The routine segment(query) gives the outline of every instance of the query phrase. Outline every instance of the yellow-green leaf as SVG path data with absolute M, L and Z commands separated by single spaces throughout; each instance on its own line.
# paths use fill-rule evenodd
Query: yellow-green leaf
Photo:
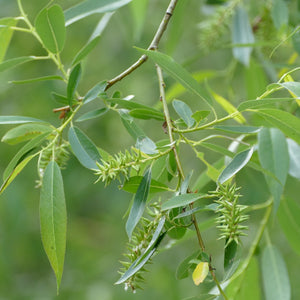
M 208 274 L 209 270 L 209 266 L 208 262 L 200 262 L 196 267 L 192 275 L 193 280 L 195 285 L 198 285 L 204 281 Z

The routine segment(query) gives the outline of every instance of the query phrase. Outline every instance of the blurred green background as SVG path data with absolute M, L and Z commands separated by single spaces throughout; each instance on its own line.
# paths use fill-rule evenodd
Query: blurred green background
M 66 259 L 60 294 L 56 297 L 56 281 L 40 241 L 39 216 L 39 189 L 34 188 L 37 177 L 35 165 L 31 163 L 0 198 L 0 299 L 28 299 L 33 300 L 62 299 L 91 299 L 112 300 L 119 299 L 176 300 L 199 294 L 203 289 L 194 285 L 191 278 L 178 281 L 175 277 L 176 268 L 181 261 L 198 247 L 195 238 L 188 238 L 168 251 L 163 251 L 154 258 L 147 274 L 144 289 L 134 294 L 124 291 L 124 287 L 113 285 L 119 276 L 118 271 L 127 240 L 124 215 L 132 196 L 119 190 L 117 182 L 105 188 L 102 183 L 93 184 L 97 178 L 90 172 L 82 168 L 75 158 L 71 158 L 67 169 L 63 171 L 68 213 L 68 227 Z M 133 45 L 144 48 L 148 46 L 169 2 L 165 0 L 150 0 L 144 22 L 139 35 L 130 6 L 123 7 L 114 14 L 98 45 L 84 62 L 83 77 L 79 89 L 83 94 L 97 82 L 114 77 L 136 60 L 139 56 Z M 51 91 L 64 93 L 65 86 L 53 82 L 49 82 L 15 86 L 6 82 L 53 74 L 57 71 L 51 62 L 33 62 L 0 74 L 0 115 L 22 115 L 40 118 L 59 126 L 59 118 L 51 110 L 58 106 L 51 98 Z M 203 18 L 202 1 L 182 0 L 181 6 L 160 45 L 161 50 L 171 55 L 191 71 L 208 70 L 223 71 L 231 65 L 232 59 L 231 48 L 226 48 L 206 54 L 201 50 L 198 25 Z M 134 143 L 115 114 L 109 113 L 102 118 L 80 124 L 81 128 L 93 139 L 98 146 L 111 153 L 126 149 Z M 240 65 L 234 65 L 234 71 L 230 73 L 226 71 L 229 78 L 217 76 L 209 83 L 221 94 L 227 97 L 236 105 L 240 99 L 258 96 L 263 90 L 265 84 L 271 80 L 265 75 L 260 75 L 264 84 L 258 84 L 252 89 L 245 84 L 248 75 L 256 77 L 261 70 L 258 62 L 253 60 L 250 64 L 259 71 L 253 75 Z M 136 100 L 153 106 L 158 102 L 159 94 L 155 70 L 152 63 L 149 62 L 111 89 L 122 91 L 122 95 L 135 94 Z M 66 45 L 62 55 L 63 62 L 68 68 L 74 56 L 87 41 L 101 16 L 95 14 L 68 27 Z M 238 177 L 238 184 L 246 186 L 242 191 L 244 202 L 249 204 L 263 202 L 269 195 L 262 175 L 246 169 Z M 299 299 L 300 293 L 297 276 L 300 268 L 299 258 L 290 250 L 279 227 L 274 237 L 286 260 L 293 290 L 293 299 Z M 44 55 L 43 51 L 31 36 L 16 32 L 14 36 L 6 58 L 28 55 Z M 222 258 L 218 249 L 222 249 L 224 243 L 216 240 L 216 233 L 212 228 L 203 233 L 208 252 L 212 254 L 218 272 L 222 272 Z M 153 140 L 166 138 L 159 122 L 138 122 Z M 19 146 L 11 146 L 0 143 L 0 173 L 2 173 Z M 32 21 L 47 1 L 41 0 L 23 0 L 24 7 Z M 16 1 L 0 0 L 0 17 L 18 16 Z M 181 152 L 187 172 L 190 168 L 205 170 L 205 165 L 190 158 L 191 151 Z M 292 52 L 291 47 L 276 53 L 275 58 L 282 66 Z M 195 109 L 199 104 L 193 95 L 185 94 L 183 99 Z M 288 185 L 290 195 L 297 195 L 296 182 L 289 178 Z M 258 214 L 252 218 L 249 233 L 250 239 L 255 231 L 255 222 L 262 216 Z M 77 1 L 56 1 L 65 9 Z M 0 126 L 0 137 L 12 127 Z M 206 153 L 209 160 L 214 161 L 219 157 Z M 175 82 L 166 78 L 167 87 Z

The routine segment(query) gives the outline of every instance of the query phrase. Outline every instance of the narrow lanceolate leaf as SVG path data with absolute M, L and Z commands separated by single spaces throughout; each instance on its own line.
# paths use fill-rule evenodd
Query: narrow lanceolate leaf
M 6 52 L 11 40 L 13 34 L 13 30 L 8 27 L 11 27 L 16 26 L 18 21 L 14 18 L 2 18 L 4 19 L 0 19 L 0 25 L 8 26 L 0 28 L 0 39 L 1 43 L 0 52 L 0 63 L 2 62 L 5 56 Z
M 192 127 L 194 125 L 195 121 L 192 117 L 193 113 L 189 106 L 184 102 L 179 100 L 173 100 L 172 104 L 177 114 L 182 118 L 184 122 L 188 127 Z
M 148 196 L 150 187 L 151 179 L 151 169 L 149 168 L 146 172 L 137 190 L 134 200 L 126 225 L 126 231 L 129 238 L 130 240 L 133 231 L 143 214 Z
M 180 280 L 181 279 L 187 278 L 189 276 L 189 272 L 191 268 L 193 265 L 191 262 L 191 260 L 195 259 L 199 259 L 201 254 L 201 251 L 196 251 L 191 255 L 185 258 L 178 266 L 176 272 L 176 278 Z
M 136 259 L 128 269 L 115 284 L 119 284 L 123 283 L 128 279 L 131 277 L 143 267 L 155 252 L 163 239 L 166 233 L 167 232 L 161 233 L 165 223 L 165 217 L 162 217 L 158 225 L 147 248 L 141 256 Z
M 46 168 L 43 178 L 40 199 L 40 223 L 42 240 L 45 251 L 56 276 L 57 282 L 57 290 L 59 290 L 63 271 L 65 253 L 66 243 L 66 234 L 67 220 L 66 207 L 62 175 L 59 167 L 55 161 L 51 161 Z
M 82 1 L 78 4 L 65 11 L 66 26 L 67 26 L 73 23 L 91 15 L 97 13 L 103 13 L 113 11 L 131 2 L 131 0 L 101 0 L 103 1 L 95 0 L 85 0 L 87 1 Z
M 113 13 L 106 13 L 97 25 L 91 37 L 81 50 L 77 53 L 72 62 L 72 66 L 76 65 L 77 64 L 83 60 L 96 46 L 100 40 L 102 32 L 108 23 Z
M 40 146 L 42 142 L 46 140 L 50 133 L 48 132 L 46 132 L 36 137 L 31 140 L 20 149 L 15 155 L 11 161 L 10 161 L 3 174 L 3 179 L 5 180 L 8 178 L 22 158 L 23 158 L 36 147 Z
M 81 74 L 81 64 L 78 64 L 73 68 L 69 77 L 67 88 L 67 96 L 69 100 L 69 102 L 71 102 L 73 98 L 80 80 Z M 68 104 L 71 105 L 71 103 Z
M 261 164 L 263 168 L 271 172 L 279 181 L 270 176 L 266 176 L 267 183 L 270 191 L 274 199 L 274 211 L 276 212 L 279 206 L 280 200 L 286 180 L 289 169 L 289 156 L 286 139 L 282 132 L 280 130 L 273 128 L 269 129 L 264 127 L 258 134 L 258 149 L 259 159 Z
M 59 80 L 63 81 L 64 80 L 61 76 L 53 75 L 54 76 L 50 75 L 52 76 L 47 76 L 35 78 L 28 79 L 24 80 L 11 81 L 8 83 L 19 84 L 25 84 L 39 82 L 44 81 Z
M 224 269 L 225 273 L 227 273 L 231 270 L 234 263 L 236 259 L 237 250 L 238 244 L 233 240 L 227 245 L 226 245 L 224 253 Z
M 279 102 L 285 102 L 292 101 L 295 99 L 291 98 L 266 98 L 262 100 L 251 100 L 242 102 L 237 108 L 240 112 L 250 109 L 262 107 L 267 107 L 271 105 L 274 105 Z
M 282 110 L 272 109 L 261 109 L 254 111 L 257 113 L 267 120 L 269 122 L 275 127 L 276 127 L 282 131 L 285 135 L 291 138 L 297 142 L 299 145 L 300 143 L 300 119 L 291 114 L 287 112 Z
M 65 22 L 64 16 L 62 8 L 58 5 L 54 5 L 49 8 L 44 8 L 38 15 L 35 21 L 35 26 L 36 30 L 42 41 L 46 49 L 53 53 L 58 53 L 62 51 L 64 47 L 65 39 L 66 35 Z
M 129 112 L 129 115 L 135 118 L 140 119 L 149 120 L 147 119 L 152 119 L 160 121 L 164 121 L 165 119 L 164 115 L 161 112 L 153 110 L 154 109 L 134 109 Z
M 34 138 L 40 134 L 53 131 L 53 127 L 49 125 L 38 124 L 34 123 L 27 123 L 29 124 L 24 124 L 16 127 L 10 130 L 2 137 L 1 141 L 11 145 L 17 144 Z
M 76 122 L 82 122 L 87 120 L 91 120 L 92 119 L 97 118 L 105 114 L 109 111 L 107 108 L 102 108 L 100 109 L 94 110 L 86 113 L 81 116 L 77 119 L 76 118 Z
M 173 208 L 185 206 L 199 200 L 207 197 L 207 195 L 205 194 L 189 193 L 191 194 L 186 194 L 178 195 L 173 197 L 169 200 L 162 204 L 162 210 L 168 210 Z
M 284 261 L 280 253 L 276 247 L 272 245 L 268 245 L 263 252 L 261 266 L 262 266 L 262 270 L 263 284 L 266 300 L 291 300 L 291 290 L 289 278 L 286 266 Z
M 222 184 L 231 178 L 243 168 L 250 160 L 252 156 L 253 152 L 253 147 L 249 149 L 248 149 L 237 154 L 221 173 L 218 179 L 218 181 Z
M 300 254 L 300 207 L 298 203 L 292 199 L 288 198 L 284 198 L 281 202 L 278 212 L 277 216 L 278 216 L 279 223 L 291 247 L 299 256 Z
M 133 138 L 135 140 L 136 140 L 140 137 L 142 137 L 146 136 L 144 132 L 133 120 L 131 116 L 124 112 L 120 111 L 119 112 L 121 119 L 122 122 L 124 126 L 128 132 Z
M 70 127 L 68 135 L 70 145 L 75 155 L 81 164 L 85 167 L 89 169 L 96 169 L 98 168 L 96 162 L 100 162 L 101 158 L 100 154 L 97 148 L 93 142 L 78 128 L 76 127 Z
M 289 169 L 289 175 L 290 175 L 300 180 L 300 146 L 294 140 L 288 139 L 287 140 L 288 149 L 290 162 Z
M 31 155 L 27 157 L 18 164 L 4 181 L 1 187 L 0 188 L 0 196 L 4 190 L 9 186 L 16 177 L 25 167 L 38 153 L 37 154 Z
M 46 122 L 38 119 L 37 119 L 29 117 L 17 116 L 0 116 L 0 125 L 5 124 L 18 124 L 29 123 L 36 122 L 43 123 Z
M 132 176 L 134 177 L 130 177 L 128 181 L 126 181 L 122 187 L 123 190 L 132 193 L 136 193 L 139 186 L 143 178 L 142 176 Z M 162 192 L 170 190 L 169 189 L 167 185 L 165 185 L 165 184 L 153 179 L 151 179 L 150 188 L 149 192 L 152 193 Z
M 200 97 L 205 102 L 210 106 L 212 106 L 212 102 L 210 97 L 206 89 L 201 86 L 193 77 L 189 72 L 176 62 L 170 57 L 162 53 L 155 51 L 146 50 L 138 48 L 137 49 L 148 56 L 171 76 L 187 89 L 189 91 Z
M 100 93 L 104 92 L 107 86 L 107 82 L 105 81 L 104 81 L 97 83 L 95 86 L 88 91 L 83 100 L 84 103 L 86 104 L 92 101 L 97 98 Z
M 193 279 L 195 285 L 198 285 L 204 281 L 208 274 L 209 270 L 209 266 L 208 262 L 200 262 L 196 267 L 192 275 Z
M 243 134 L 252 134 L 257 133 L 260 131 L 261 127 L 249 126 L 238 126 L 220 125 L 216 125 L 218 126 L 214 126 L 214 130 L 215 129 L 227 132 Z
M 233 19 L 232 38 L 233 44 L 239 44 L 233 48 L 233 54 L 236 59 L 240 62 L 246 66 L 249 66 L 250 58 L 252 50 L 252 47 L 247 47 L 243 45 L 248 44 L 254 43 L 254 36 L 252 30 L 251 25 L 249 21 L 247 11 L 240 4 L 236 10 Z
M 4 61 L 0 63 L 0 72 L 2 72 L 15 67 L 24 63 L 35 60 L 36 58 L 33 56 L 27 56 L 23 57 L 20 57 L 7 60 Z

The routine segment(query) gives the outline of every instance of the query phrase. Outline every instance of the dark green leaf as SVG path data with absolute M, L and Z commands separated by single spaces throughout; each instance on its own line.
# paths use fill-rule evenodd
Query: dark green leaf
M 64 46 L 66 34 L 64 14 L 62 8 L 58 5 L 54 5 L 49 8 L 44 8 L 38 15 L 35 21 L 35 26 L 36 30 L 42 41 L 44 45 L 49 51 L 53 53 L 57 53 L 61 52 Z
M 216 211 L 218 205 L 214 203 L 213 204 L 205 205 L 196 207 L 192 209 L 188 210 L 185 211 L 177 215 L 174 219 L 177 219 L 186 217 L 199 212 L 208 211 Z
M 153 119 L 161 121 L 164 121 L 165 119 L 164 115 L 161 112 L 153 110 L 154 109 L 144 109 L 138 108 L 140 109 L 134 109 L 129 112 L 129 116 L 130 115 L 135 118 L 148 120 L 149 119 Z
M 49 135 L 49 132 L 46 132 L 36 137 L 31 140 L 20 149 L 9 163 L 5 170 L 3 174 L 3 179 L 6 180 L 10 175 L 13 171 L 16 166 L 22 158 L 34 148 L 38 146 L 45 140 L 46 140 Z
M 25 84 L 37 82 L 44 81 L 55 80 L 59 80 L 63 81 L 64 80 L 61 76 L 57 76 L 56 75 L 52 76 L 46 76 L 42 77 L 34 78 L 23 80 L 14 81 L 10 81 L 10 83 L 17 84 Z
M 141 176 L 132 176 L 134 177 L 130 177 L 128 181 L 126 181 L 122 187 L 122 189 L 128 192 L 132 193 L 136 193 L 139 185 L 140 185 L 141 182 L 143 177 Z M 150 188 L 149 192 L 152 193 L 160 192 L 164 192 L 169 190 L 167 186 L 165 184 L 158 181 L 154 179 L 151 179 Z
M 279 223 L 291 247 L 299 256 L 300 254 L 300 207 L 298 203 L 292 199 L 288 198 L 283 198 L 280 205 L 277 216 L 278 216 Z
M 268 245 L 263 252 L 261 265 L 262 269 L 262 276 L 265 296 L 267 300 L 282 300 L 286 299 L 287 300 L 291 299 L 291 290 L 289 278 L 285 263 L 280 253 L 274 245 Z
M 76 121 L 77 122 L 82 122 L 84 121 L 93 119 L 101 116 L 105 114 L 109 111 L 107 108 L 102 108 L 100 109 L 94 110 L 86 113 L 79 117 Z
M 162 217 L 157 227 L 147 248 L 143 254 L 135 260 L 129 268 L 121 277 L 115 284 L 120 284 L 124 282 L 132 276 L 144 266 L 154 253 L 162 240 L 164 239 L 165 233 L 160 234 L 164 226 L 165 221 L 165 217 Z
M 0 124 L 17 124 L 30 123 L 37 122 L 41 123 L 45 123 L 46 122 L 38 119 L 37 119 L 29 117 L 17 116 L 0 116 Z
M 201 98 L 205 103 L 212 107 L 212 102 L 210 97 L 207 91 L 194 79 L 192 75 L 185 70 L 182 66 L 177 63 L 170 57 L 162 53 L 155 51 L 146 50 L 138 48 L 137 49 L 148 56 L 156 63 L 162 67 L 165 71 L 182 85 L 188 90 Z
M 56 93 L 52 93 L 52 98 L 53 96 L 54 100 L 60 104 L 64 105 L 68 105 L 69 103 L 69 99 L 66 97 L 62 95 Z M 77 102 L 74 98 L 72 101 L 72 105 L 77 103 Z
M 259 159 L 262 167 L 273 173 L 279 181 L 279 182 L 272 177 L 266 176 L 266 178 L 270 192 L 274 198 L 274 211 L 276 212 L 279 206 L 280 200 L 283 190 L 287 176 L 289 168 L 289 156 L 286 139 L 282 132 L 280 130 L 273 128 L 269 129 L 264 127 L 258 134 L 258 149 Z
M 97 148 L 94 144 L 79 128 L 75 127 L 70 127 L 68 135 L 70 145 L 75 155 L 81 164 L 85 167 L 89 169 L 96 169 L 98 168 L 96 162 L 100 162 L 101 158 L 101 157 Z
M 299 119 L 293 115 L 287 112 L 282 110 L 270 109 L 261 109 L 256 111 L 255 112 L 263 117 L 275 127 L 279 128 L 284 134 L 293 139 L 299 144 L 300 144 L 300 119 Z
M 126 231 L 129 238 L 130 240 L 134 229 L 138 223 L 143 214 L 148 196 L 150 187 L 151 179 L 151 169 L 149 168 L 146 172 L 137 190 L 134 200 L 126 225 Z
M 254 43 L 254 34 L 253 36 L 251 25 L 249 21 L 247 12 L 243 6 L 239 5 L 236 9 L 233 19 L 232 40 L 234 44 L 238 44 L 243 46 L 239 47 L 233 47 L 233 54 L 236 59 L 240 62 L 246 66 L 249 66 L 250 58 L 252 50 L 252 47 L 246 47 L 242 44 L 249 44 Z
M 80 80 L 81 74 L 81 64 L 77 64 L 72 70 L 70 75 L 69 78 L 67 88 L 67 96 L 69 100 L 69 102 L 71 102 L 73 98 Z M 71 105 L 71 103 L 68 104 Z
M 186 194 L 178 195 L 173 197 L 167 201 L 163 203 L 162 208 L 163 212 L 165 210 L 168 210 L 177 207 L 187 206 L 187 205 L 207 197 L 207 195 L 205 194 L 189 193 L 191 194 Z
M 86 104 L 92 101 L 97 98 L 100 93 L 104 92 L 107 86 L 107 82 L 105 81 L 104 81 L 97 83 L 95 86 L 88 91 L 83 100 L 84 103 Z
M 238 247 L 237 243 L 233 240 L 225 247 L 224 256 L 224 270 L 226 274 L 231 268 L 234 263 L 236 258 L 237 248 Z
M 182 101 L 178 100 L 173 100 L 172 104 L 176 112 L 183 120 L 188 127 L 192 127 L 193 126 L 195 122 L 193 118 L 192 117 L 193 114 L 192 111 L 188 105 Z
M 1 43 L 0 52 L 0 63 L 2 62 L 5 56 L 7 49 L 9 45 L 14 31 L 8 27 L 11 27 L 13 27 L 17 25 L 18 21 L 17 19 L 13 18 L 2 18 L 4 19 L 0 19 L 0 25 L 3 25 L 8 26 L 0 28 L 0 39 Z
M 218 179 L 218 181 L 222 184 L 228 180 L 241 170 L 249 161 L 251 159 L 253 152 L 253 147 L 249 149 L 245 150 L 237 154 L 221 173 Z
M 67 218 L 66 207 L 62 175 L 59 167 L 55 161 L 51 161 L 46 168 L 43 178 L 42 183 L 40 199 L 40 221 L 42 241 L 47 256 L 56 276 L 57 282 L 57 290 L 59 290 L 63 271 L 66 243 L 66 236 Z
M 97 13 L 103 13 L 116 10 L 117 9 L 129 3 L 132 0 L 101 0 L 103 1 L 95 0 L 86 0 L 72 7 L 65 12 L 66 26 L 67 26 L 73 23 L 91 15 Z
M 190 271 L 192 266 L 194 266 L 194 263 L 191 263 L 191 260 L 195 259 L 199 259 L 201 254 L 201 251 L 196 251 L 191 255 L 185 258 L 178 266 L 176 272 L 176 277 L 178 280 L 186 278 L 189 276 L 189 271 Z
M 289 154 L 289 158 L 290 162 L 289 167 L 289 175 L 290 175 L 298 179 L 300 179 L 300 147 L 294 140 L 288 139 L 287 140 L 288 150 Z
M 20 57 L 7 60 L 4 61 L 0 63 L 0 72 L 2 72 L 15 67 L 22 64 L 36 59 L 34 56 L 26 56 L 24 57 Z
M 234 126 L 220 125 L 216 125 L 218 126 L 214 126 L 214 129 L 220 130 L 222 131 L 234 133 L 247 134 L 251 134 L 258 133 L 261 128 L 262 127 L 246 126 Z
M 49 132 L 49 133 L 53 131 L 53 128 L 49 125 L 37 124 L 31 123 L 27 123 L 29 124 L 24 124 L 14 128 L 10 130 L 2 137 L 1 141 L 12 145 L 32 139 L 37 136 L 43 133 Z

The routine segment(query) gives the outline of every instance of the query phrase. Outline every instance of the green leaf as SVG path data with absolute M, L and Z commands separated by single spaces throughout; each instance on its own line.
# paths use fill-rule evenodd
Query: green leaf
M 283 198 L 280 205 L 277 216 L 278 216 L 279 223 L 292 249 L 300 256 L 300 238 L 299 240 L 300 232 L 300 207 L 297 202 L 290 198 Z
M 191 117 L 198 123 L 204 120 L 210 113 L 210 111 L 205 110 L 203 111 L 197 111 L 193 113 Z
M 120 113 L 121 120 L 124 126 L 128 132 L 133 138 L 135 140 L 136 140 L 140 137 L 142 137 L 146 136 L 144 132 L 132 119 L 132 117 L 127 114 L 127 113 L 119 111 L 119 115 Z
M 37 122 L 41 123 L 45 123 L 46 122 L 38 119 L 37 119 L 29 117 L 17 116 L 0 116 L 0 124 L 17 124 L 30 123 Z
M 165 119 L 164 115 L 161 112 L 150 109 L 138 108 L 140 109 L 134 109 L 129 112 L 129 115 L 135 118 L 139 119 L 143 119 L 147 120 L 150 119 L 154 119 L 160 121 L 164 121 Z
M 190 73 L 186 71 L 183 67 L 176 62 L 170 57 L 162 53 L 155 51 L 146 50 L 138 48 L 137 49 L 149 57 L 163 69 L 172 77 L 176 80 L 188 90 L 194 94 L 198 96 L 207 104 L 211 107 L 212 106 L 212 102 L 208 93 L 206 89 L 201 86 L 193 77 Z
M 233 53 L 234 57 L 240 62 L 246 66 L 249 66 L 250 58 L 252 50 L 252 47 L 247 47 L 243 45 L 247 44 L 251 44 L 255 42 L 254 37 L 251 26 L 248 16 L 247 12 L 243 6 L 239 5 L 236 9 L 233 19 L 232 40 L 233 44 L 238 44 L 242 46 L 238 47 L 233 47 Z
M 37 153 L 33 155 L 31 155 L 27 157 L 18 164 L 12 171 L 9 175 L 4 181 L 1 187 L 0 188 L 0 196 L 4 191 L 12 182 L 16 177 L 25 167 L 38 153 Z
M 120 284 L 124 282 L 132 276 L 137 272 L 144 266 L 154 253 L 157 249 L 160 243 L 163 239 L 165 235 L 165 233 L 160 234 L 164 226 L 165 221 L 165 217 L 163 216 L 160 220 L 149 244 L 147 248 L 142 255 L 135 260 L 129 268 L 121 277 L 115 284 Z
M 132 176 L 134 177 L 130 177 L 129 180 L 124 183 L 124 184 L 121 188 L 125 191 L 132 193 L 136 193 L 139 186 L 141 182 L 143 177 L 141 176 Z M 149 194 L 150 193 L 164 192 L 169 190 L 168 186 L 154 179 L 151 179 Z
M 1 141 L 6 143 L 12 145 L 32 139 L 40 134 L 48 132 L 49 133 L 53 131 L 53 128 L 49 125 L 37 124 L 31 123 L 27 123 L 29 124 L 24 124 L 14 128 L 10 130 L 2 137 Z
M 173 100 L 172 104 L 176 112 L 183 120 L 188 127 L 192 127 L 194 125 L 195 121 L 192 117 L 193 113 L 189 106 L 184 102 L 179 100 Z
M 260 115 L 273 125 L 273 126 L 278 128 L 279 129 L 286 135 L 294 140 L 299 144 L 300 144 L 300 119 L 289 113 L 282 110 L 270 109 L 261 109 L 256 111 L 255 112 Z
M 156 145 L 150 138 L 146 137 L 138 137 L 136 143 L 135 147 L 144 153 L 151 155 L 151 154 L 155 154 L 157 153 L 157 149 Z
M 218 205 L 214 203 L 211 203 L 213 204 L 199 206 L 192 209 L 186 210 L 183 212 L 177 215 L 174 219 L 177 219 L 184 218 L 191 215 L 199 212 L 208 211 L 216 211 Z
M 179 195 L 173 197 L 167 201 L 163 203 L 162 207 L 162 211 L 172 209 L 172 208 L 186 206 L 194 202 L 207 197 L 207 195 L 206 194 L 190 193 L 189 194 L 185 194 Z
M 14 30 L 9 28 L 9 27 L 13 27 L 17 25 L 18 21 L 17 19 L 13 18 L 2 18 L 4 19 L 0 19 L 0 25 L 4 25 L 8 27 L 4 27 L 0 28 L 0 39 L 1 43 L 0 52 L 0 63 L 2 62 L 5 56 L 6 52 L 11 40 Z
M 57 282 L 57 290 L 59 290 L 63 271 L 66 243 L 66 237 L 67 217 L 63 181 L 60 169 L 55 161 L 51 161 L 46 167 L 42 182 L 40 198 L 40 221 L 42 241 L 47 256 L 56 276 Z
M 109 111 L 107 108 L 102 108 L 100 109 L 94 110 L 86 113 L 79 117 L 76 121 L 77 122 L 82 122 L 84 121 L 93 119 L 101 116 L 105 114 Z
M 97 98 L 100 93 L 104 92 L 107 86 L 107 82 L 105 81 L 104 81 L 97 83 L 95 86 L 88 91 L 83 100 L 84 104 L 86 104 L 92 101 Z
M 35 22 L 35 26 L 36 30 L 42 41 L 44 45 L 50 52 L 54 53 L 58 53 L 63 50 L 66 36 L 65 20 L 62 8 L 58 5 L 54 5 L 49 8 L 45 8 L 40 12 L 36 18 Z
M 235 261 L 236 257 L 237 250 L 238 244 L 233 240 L 225 247 L 224 256 L 224 269 L 225 273 L 228 273 L 229 269 L 230 271 Z
M 130 0 L 100 0 L 102 1 L 96 0 L 85 0 L 87 1 L 82 1 L 78 4 L 72 7 L 65 11 L 66 26 L 68 26 L 73 23 L 78 21 L 93 14 L 99 13 L 103 13 L 116 10 L 132 1 Z
M 151 179 L 151 169 L 149 168 L 145 173 L 143 178 L 137 190 L 134 200 L 126 225 L 126 231 L 129 238 L 130 240 L 134 229 L 138 223 L 143 214 L 148 196 L 150 187 Z
M 13 171 L 16 166 L 20 161 L 23 158 L 34 148 L 38 146 L 44 141 L 46 140 L 50 133 L 48 132 L 46 132 L 36 137 L 31 140 L 20 149 L 15 155 L 11 161 L 10 161 L 3 174 L 3 179 L 6 180 L 10 175 Z
M 222 184 L 228 180 L 241 170 L 249 161 L 251 159 L 253 152 L 253 147 L 251 148 L 243 151 L 237 154 L 221 173 L 218 179 L 221 185 Z
M 289 175 L 290 175 L 298 179 L 300 179 L 300 146 L 294 141 L 290 139 L 287 139 L 288 150 L 289 154 L 289 158 L 290 162 L 289 167 Z
M 89 169 L 96 169 L 98 168 L 96 162 L 100 162 L 101 158 L 101 157 L 97 148 L 91 140 L 78 128 L 74 126 L 70 127 L 68 135 L 70 145 L 75 155 L 81 164 L 85 167 Z
M 266 176 L 267 183 L 270 191 L 274 199 L 274 211 L 276 212 L 279 206 L 280 200 L 286 180 L 289 168 L 289 156 L 286 139 L 282 132 L 280 130 L 273 128 L 269 129 L 264 127 L 258 134 L 258 153 L 260 162 L 262 167 L 273 173 L 279 181 L 279 182 L 272 177 Z
M 241 112 L 246 110 L 249 109 L 263 107 L 267 106 L 274 105 L 279 102 L 284 102 L 291 101 L 295 100 L 292 98 L 265 98 L 261 100 L 253 100 L 245 101 L 240 104 L 237 109 Z
M 289 11 L 286 2 L 283 0 L 273 0 L 272 10 L 271 11 L 271 15 L 274 25 L 278 31 L 282 26 L 288 25 L 289 14 Z
M 192 261 L 190 260 L 196 259 L 200 259 L 201 253 L 200 249 L 191 255 L 185 258 L 178 266 L 176 272 L 176 278 L 179 280 L 186 278 L 189 276 L 189 272 L 194 264 L 190 262 Z
M 80 80 L 81 74 L 81 64 L 77 64 L 72 70 L 69 77 L 67 88 L 67 96 L 69 100 L 69 102 L 71 102 L 73 98 Z M 71 105 L 71 103 L 68 104 Z
M 25 84 L 37 82 L 46 81 L 55 80 L 59 80 L 63 81 L 64 79 L 60 76 L 55 75 L 53 76 L 46 76 L 42 77 L 34 78 L 23 80 L 14 81 L 10 81 L 10 83 L 17 84 Z
M 247 134 L 252 134 L 257 133 L 260 131 L 261 127 L 247 126 L 236 126 L 220 125 L 216 125 L 218 126 L 214 126 L 214 130 L 215 129 L 223 131 L 232 133 Z
M 135 40 L 138 40 L 140 38 L 145 20 L 147 19 L 146 17 L 148 4 L 149 0 L 132 0 L 130 7 L 132 12 L 134 24 L 135 38 Z
M 266 300 L 282 300 L 286 299 L 287 300 L 291 299 L 291 290 L 289 278 L 285 263 L 280 253 L 274 245 L 268 245 L 264 250 L 262 256 L 262 263 L 261 261 L 263 284 Z
M 36 59 L 34 56 L 26 56 L 24 57 L 20 57 L 7 60 L 4 61 L 0 63 L 0 72 L 2 72 L 15 67 L 22 64 Z

